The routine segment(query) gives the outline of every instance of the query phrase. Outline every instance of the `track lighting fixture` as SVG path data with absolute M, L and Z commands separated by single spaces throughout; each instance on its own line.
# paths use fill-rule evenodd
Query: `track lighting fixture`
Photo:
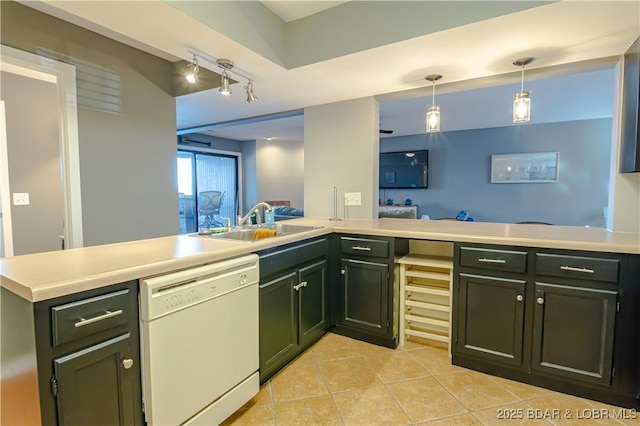
M 198 79 L 198 75 L 199 67 L 197 58 L 195 54 L 193 54 L 193 58 L 191 62 L 187 65 L 187 71 L 185 75 L 185 79 L 190 83 L 192 84 L 196 83 Z
M 521 75 L 521 90 L 515 94 L 513 105 L 513 123 L 519 123 L 530 121 L 531 103 L 530 91 L 524 91 L 524 67 L 532 62 L 536 59 L 532 57 L 526 57 L 515 60 L 513 64 L 522 68 Z
M 250 79 L 248 83 L 244 88 L 246 90 L 247 98 L 247 103 L 252 103 L 257 101 L 258 99 L 253 92 L 253 83 Z
M 243 78 L 247 80 L 247 84 L 244 88 L 246 91 L 248 103 L 256 102 L 259 98 L 254 94 L 253 81 L 253 77 L 249 74 L 236 68 L 231 60 L 227 59 L 218 59 L 198 51 L 188 50 L 193 56 L 193 60 L 187 66 L 187 72 L 184 77 L 191 83 L 197 82 L 197 73 L 199 68 L 198 63 L 198 57 L 222 69 L 221 76 L 221 83 L 219 89 L 219 93 L 226 96 L 232 94 L 230 83 L 230 74 Z
M 438 74 L 433 74 L 425 77 L 425 79 L 432 82 L 432 104 L 428 106 L 426 116 L 426 132 L 440 132 L 440 107 L 435 104 L 435 82 L 443 77 Z
M 221 75 L 221 84 L 219 89 L 219 93 L 226 96 L 231 94 L 232 93 L 231 89 L 229 85 L 229 78 L 226 70 L 223 70 L 223 71 Z

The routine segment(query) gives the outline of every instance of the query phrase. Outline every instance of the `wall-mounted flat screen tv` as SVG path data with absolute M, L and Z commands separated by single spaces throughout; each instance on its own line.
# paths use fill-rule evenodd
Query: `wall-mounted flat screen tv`
M 393 189 L 428 188 L 428 150 L 422 150 L 420 151 L 409 151 L 380 153 L 379 166 L 379 189 Z

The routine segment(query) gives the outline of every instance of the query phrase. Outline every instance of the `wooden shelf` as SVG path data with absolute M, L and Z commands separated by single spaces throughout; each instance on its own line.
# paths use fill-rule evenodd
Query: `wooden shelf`
M 419 255 L 411 253 L 397 260 L 400 266 L 400 344 L 404 345 L 407 336 L 413 336 L 443 342 L 449 342 L 451 315 L 451 288 L 453 272 L 453 263 L 451 258 Z

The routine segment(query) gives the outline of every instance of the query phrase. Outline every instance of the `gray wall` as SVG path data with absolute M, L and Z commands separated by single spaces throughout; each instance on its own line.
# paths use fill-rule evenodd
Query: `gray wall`
M 11 193 L 29 193 L 30 205 L 15 206 L 12 199 L 11 211 L 14 255 L 27 254 L 61 249 L 61 240 L 57 237 L 63 234 L 64 209 L 60 162 L 58 110 L 58 89 L 55 84 L 2 71 L 0 81 L 0 95 L 5 102 L 6 114 L 7 150 L 9 161 L 9 181 Z
M 338 193 L 337 217 L 368 219 L 376 217 L 378 208 L 375 193 L 378 187 L 379 113 L 379 103 L 372 97 L 364 98 L 305 108 L 304 115 L 304 201 L 305 216 L 333 217 L 334 194 L 334 186 Z M 361 193 L 361 206 L 349 206 L 345 213 L 344 201 L 344 193 Z
M 176 172 L 176 145 L 175 102 L 172 96 L 173 65 L 169 62 L 11 1 L 2 1 L 0 5 L 2 22 L 0 35 L 3 44 L 23 50 L 60 60 L 76 66 L 78 95 L 78 121 L 84 240 L 85 246 L 178 234 L 179 229 Z
M 393 198 L 397 204 L 410 197 L 418 207 L 419 216 L 427 214 L 432 218 L 453 217 L 461 210 L 467 210 L 476 221 L 502 222 L 541 221 L 562 225 L 590 226 L 605 227 L 604 214 L 608 201 L 611 142 L 611 118 L 568 122 L 425 134 L 381 139 L 381 152 L 429 149 L 429 188 L 410 190 L 379 190 L 381 199 Z M 490 184 L 490 169 L 491 155 L 528 152 L 559 152 L 559 180 L 555 183 L 528 183 Z
M 257 199 L 261 201 L 266 200 L 289 200 L 292 207 L 302 208 L 304 204 L 304 141 L 282 140 L 257 140 L 256 145 L 256 171 Z

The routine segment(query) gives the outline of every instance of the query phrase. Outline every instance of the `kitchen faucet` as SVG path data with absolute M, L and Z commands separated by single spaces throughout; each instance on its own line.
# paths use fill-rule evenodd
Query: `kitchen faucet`
M 249 210 L 247 214 L 242 218 L 239 214 L 237 217 L 237 221 L 236 226 L 240 227 L 247 221 L 254 212 L 256 213 L 256 223 L 259 224 L 261 223 L 261 218 L 260 214 L 259 207 L 263 206 L 266 210 L 271 211 L 273 210 L 272 206 L 265 202 L 259 202 Z

